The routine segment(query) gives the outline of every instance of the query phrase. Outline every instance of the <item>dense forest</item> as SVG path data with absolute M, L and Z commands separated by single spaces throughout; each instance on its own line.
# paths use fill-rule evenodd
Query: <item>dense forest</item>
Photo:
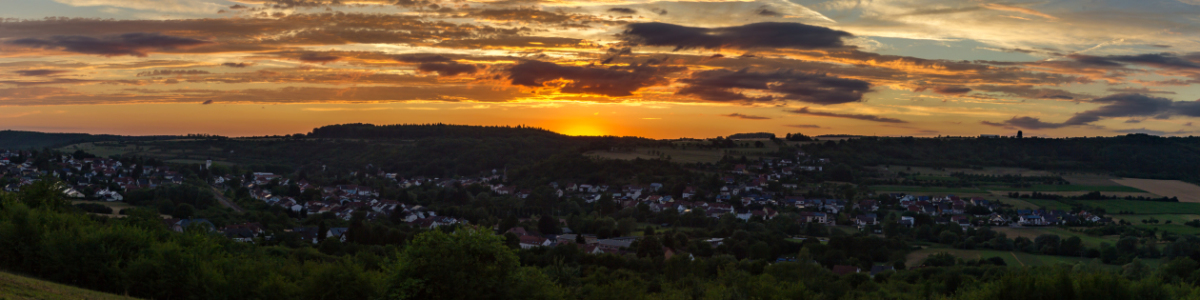
M 1172 179 L 1200 182 L 1200 173 L 1196 172 L 1200 167 L 1200 137 L 1161 137 L 1142 134 L 1111 137 L 1050 139 L 1046 138 L 896 138 L 866 137 L 835 142 L 828 141 L 806 145 L 803 149 L 813 155 L 852 165 L 866 166 L 873 165 L 901 165 L 949 168 L 1008 167 L 1021 167 L 1039 170 L 1099 172 L 1127 177 Z

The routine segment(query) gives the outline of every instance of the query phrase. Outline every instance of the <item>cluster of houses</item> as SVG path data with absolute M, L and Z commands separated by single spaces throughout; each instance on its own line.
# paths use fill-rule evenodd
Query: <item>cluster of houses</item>
M 891 195 L 898 200 L 900 210 L 934 217 L 935 222 L 940 224 L 951 223 L 966 227 L 981 225 L 1003 226 L 1007 225 L 1018 226 L 1044 226 L 1077 224 L 1083 222 L 1102 223 L 1111 222 L 1111 218 L 1106 218 L 1086 211 L 1070 212 L 1059 210 L 1017 210 L 1015 215 L 1003 215 L 999 213 L 999 204 L 979 197 L 965 199 L 952 195 L 935 197 L 931 196 L 918 196 L 899 194 Z M 972 214 L 966 210 L 971 206 L 986 208 L 987 214 L 979 214 L 981 210 Z M 912 217 L 905 217 L 900 220 L 901 225 L 913 226 Z M 975 223 L 970 222 L 974 216 Z
M 395 213 L 401 214 L 398 218 L 416 227 L 428 229 L 464 222 L 453 217 L 439 216 L 433 211 L 418 205 L 411 205 L 392 200 L 379 200 L 379 192 L 369 187 L 356 185 L 316 186 L 302 180 L 295 182 L 301 191 L 316 190 L 321 194 L 322 201 L 308 201 L 302 203 L 293 197 L 272 194 L 271 190 L 262 188 L 269 184 L 291 185 L 290 179 L 271 173 L 257 172 L 252 174 L 253 180 L 246 181 L 243 185 L 251 190 L 251 197 L 271 205 L 284 208 L 300 215 L 330 213 L 341 219 L 349 220 L 355 212 L 364 212 L 367 219 L 372 219 L 390 216 Z M 233 177 L 227 176 L 214 180 L 219 183 L 232 182 Z M 424 183 L 418 181 L 407 181 L 419 185 Z
M 116 160 L 101 158 L 83 158 L 77 159 L 69 155 L 60 155 L 49 160 L 50 167 L 45 169 L 35 166 L 32 161 L 27 160 L 21 163 L 14 163 L 15 157 L 31 157 L 31 152 L 14 152 L 5 150 L 0 153 L 0 178 L 13 179 L 2 188 L 6 191 L 13 192 L 19 191 L 21 187 L 34 183 L 42 177 L 49 175 L 63 179 L 67 185 L 63 191 L 68 197 L 106 201 L 120 201 L 124 199 L 123 193 L 140 189 L 155 188 L 162 185 L 181 184 L 184 179 L 182 175 L 165 166 L 139 166 L 135 164 L 126 164 Z
M 621 255 L 633 253 L 630 250 L 633 243 L 639 239 L 636 237 L 616 237 L 603 239 L 599 239 L 594 235 L 585 234 L 581 235 L 572 233 L 557 235 L 540 235 L 532 233 L 521 227 L 515 227 L 506 231 L 505 234 L 512 233 L 518 237 L 520 248 L 525 249 L 562 245 L 575 246 L 580 248 L 584 253 L 593 254 L 601 254 L 605 253 Z M 675 255 L 674 251 L 667 247 L 662 247 L 666 259 L 669 259 Z

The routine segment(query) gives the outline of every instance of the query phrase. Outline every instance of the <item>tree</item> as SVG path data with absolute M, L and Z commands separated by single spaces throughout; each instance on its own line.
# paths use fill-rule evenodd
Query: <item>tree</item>
M 538 228 L 540 233 L 545 234 L 559 234 L 561 231 L 561 226 L 557 218 L 552 217 L 548 214 L 543 214 L 538 222 Z
M 193 217 L 195 213 L 195 209 L 192 205 L 184 203 L 176 206 L 172 214 L 173 218 L 184 219 L 189 219 Z
M 412 242 L 410 246 L 401 253 L 399 261 L 395 265 L 388 283 L 388 296 L 397 299 L 509 299 L 514 297 L 510 293 L 510 288 L 518 284 L 515 274 L 520 266 L 517 255 L 505 246 L 501 238 L 487 230 L 476 227 L 463 227 L 450 234 L 435 230 L 420 234 Z

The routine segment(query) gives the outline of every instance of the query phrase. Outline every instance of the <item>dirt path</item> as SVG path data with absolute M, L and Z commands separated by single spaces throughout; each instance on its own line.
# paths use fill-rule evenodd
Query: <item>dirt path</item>
M 1026 266 L 1025 263 L 1020 260 L 1019 257 L 1016 256 L 1014 252 L 1010 252 L 1010 256 L 1011 255 L 1020 263 L 1022 267 Z
M 222 192 L 215 187 L 210 187 L 213 191 L 215 197 L 220 204 L 227 207 L 232 208 L 235 212 L 240 213 L 244 213 L 244 210 L 228 199 L 224 196 Z

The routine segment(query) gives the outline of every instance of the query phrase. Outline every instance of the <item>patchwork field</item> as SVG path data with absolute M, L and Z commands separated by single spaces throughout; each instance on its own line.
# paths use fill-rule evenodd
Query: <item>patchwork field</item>
M 100 300 L 137 299 L 128 297 L 103 293 L 21 276 L 4 272 L 0 272 L 0 300 L 76 300 L 80 299 L 91 300 Z
M 1033 254 L 1016 251 L 976 250 L 969 250 L 935 247 L 925 249 L 919 250 L 910 253 L 906 258 L 906 266 L 911 267 L 918 266 L 929 256 L 938 253 L 945 252 L 960 258 L 967 259 L 985 259 L 993 257 L 999 257 L 1003 259 L 1008 266 L 1042 266 L 1053 265 L 1062 263 L 1066 264 L 1087 263 L 1091 259 L 1072 257 L 1041 255 Z
M 1125 178 L 1121 179 L 1113 179 L 1114 182 L 1127 186 L 1136 188 L 1147 191 L 1154 194 L 1166 197 L 1178 197 L 1180 202 L 1200 203 L 1200 186 L 1176 180 L 1161 180 Z
M 1096 186 L 1090 185 L 1073 185 L 1035 185 L 1031 187 L 1017 188 L 994 186 L 984 187 L 984 189 L 996 191 L 1010 191 L 1031 192 L 1035 191 L 1040 192 L 1080 192 L 1084 193 L 1093 191 L 1106 192 L 1144 193 L 1146 192 L 1140 189 L 1128 186 L 1112 185 L 1100 185 Z
M 1052 234 L 1057 235 L 1065 239 L 1074 236 L 1079 237 L 1084 244 L 1090 247 L 1096 247 L 1103 243 L 1115 244 L 1119 237 L 1113 236 L 1095 237 L 1061 228 L 1055 227 L 1023 227 L 1019 228 L 1007 227 L 991 227 L 994 231 L 1006 234 L 1007 238 L 1014 239 L 1021 236 L 1032 240 L 1041 235 L 1046 234 Z
M 1147 214 L 1200 214 L 1200 203 L 1166 202 L 1138 201 L 1128 200 L 1095 200 L 1091 201 L 1075 201 L 1078 203 L 1089 206 L 1099 207 L 1104 209 L 1110 214 L 1116 214 L 1123 211 L 1138 215 Z

